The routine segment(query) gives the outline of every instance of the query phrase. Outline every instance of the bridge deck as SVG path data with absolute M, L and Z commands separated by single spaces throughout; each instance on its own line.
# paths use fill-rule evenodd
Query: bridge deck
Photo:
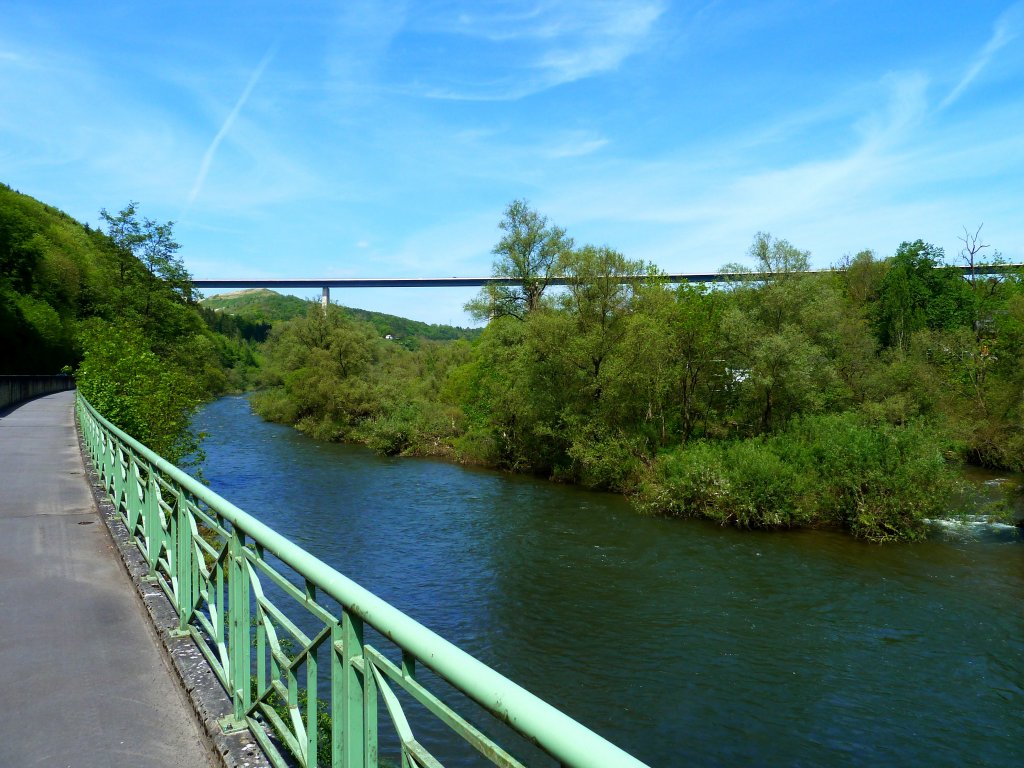
M 0 766 L 203 766 L 212 764 L 205 740 L 172 674 L 96 509 L 85 476 L 73 425 L 74 392 L 65 392 L 30 401 L 0 414 L 0 688 L 6 701 L 0 721 Z

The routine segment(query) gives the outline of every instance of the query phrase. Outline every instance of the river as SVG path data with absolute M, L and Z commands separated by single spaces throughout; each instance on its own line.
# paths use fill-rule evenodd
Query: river
M 320 443 L 253 415 L 244 397 L 227 397 L 210 404 L 197 415 L 196 426 L 207 433 L 205 479 L 214 490 L 424 624 L 652 766 L 705 765 L 853 766 L 857 765 L 998 766 L 1019 765 L 1024 711 L 1024 543 L 1017 528 L 979 526 L 942 532 L 923 544 L 869 545 L 832 531 L 742 532 L 701 522 L 640 518 L 621 497 L 431 460 L 379 457 L 363 447 Z

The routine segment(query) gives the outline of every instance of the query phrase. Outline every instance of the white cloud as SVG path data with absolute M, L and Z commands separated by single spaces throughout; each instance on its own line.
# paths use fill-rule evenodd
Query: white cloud
M 492 101 L 515 100 L 561 85 L 615 70 L 630 56 L 643 48 L 666 6 L 663 0 L 590 0 L 549 0 L 523 8 L 521 3 L 475 4 L 470 10 L 452 9 L 410 19 L 408 33 L 422 35 L 424 40 L 469 39 L 470 44 L 462 43 L 473 59 L 429 59 L 427 68 L 419 68 L 417 81 L 400 86 L 409 93 L 435 99 Z
M 328 44 L 327 65 L 330 80 L 329 87 L 347 96 L 375 91 L 381 88 L 381 67 L 387 58 L 392 42 L 404 27 L 407 15 L 405 2 L 385 2 L 381 0 L 352 0 L 340 4 L 338 14 L 331 24 Z
M 857 105 L 876 103 L 862 115 L 848 117 L 848 135 L 854 139 L 844 150 L 825 152 L 805 145 L 796 161 L 766 161 L 758 141 L 741 136 L 726 136 L 643 163 L 610 160 L 581 177 L 551 185 L 540 209 L 568 228 L 578 241 L 608 242 L 631 257 L 650 260 L 671 271 L 702 271 L 742 257 L 755 231 L 770 231 L 812 251 L 816 265 L 827 266 L 846 253 L 868 246 L 885 255 L 903 240 L 924 237 L 955 253 L 960 221 L 1000 221 L 1002 239 L 997 245 L 1010 257 L 1024 231 L 1016 222 L 1003 178 L 1024 178 L 1024 137 L 1013 128 L 1024 119 L 1024 105 L 986 109 L 957 124 L 932 120 L 925 97 L 929 80 L 921 73 L 889 74 L 872 87 L 873 97 L 865 100 L 862 86 L 851 95 Z M 784 145 L 805 132 L 807 125 L 791 126 L 758 126 L 755 135 L 771 134 Z M 851 115 L 850 106 L 837 103 L 835 113 L 824 111 L 819 116 L 823 124 L 831 124 L 836 114 Z M 729 166 L 716 161 L 719 154 L 732 149 Z
M 609 144 L 609 139 L 581 131 L 574 131 L 560 137 L 540 151 L 542 155 L 551 159 L 557 159 L 581 157 L 597 152 Z

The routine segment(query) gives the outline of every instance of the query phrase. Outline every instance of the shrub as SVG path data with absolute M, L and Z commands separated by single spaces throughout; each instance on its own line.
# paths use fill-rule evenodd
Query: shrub
M 777 454 L 779 440 L 766 441 L 754 439 L 727 444 L 724 456 L 728 492 L 722 495 L 720 515 L 722 522 L 732 522 L 742 527 L 769 528 L 798 526 L 812 521 L 814 513 L 811 491 L 813 480 L 806 467 L 794 462 L 787 462 Z
M 916 540 L 925 537 L 925 519 L 944 514 L 959 484 L 942 453 L 947 444 L 940 434 L 919 419 L 902 426 L 874 424 L 853 413 L 805 417 L 792 422 L 786 431 L 775 436 L 727 443 L 692 443 L 661 454 L 646 472 L 634 502 L 641 511 L 674 516 L 697 516 L 743 527 L 772 528 L 831 523 L 848 529 L 856 536 L 874 541 Z
M 594 428 L 584 430 L 582 434 L 577 434 L 570 445 L 567 452 L 572 464 L 570 475 L 575 475 L 583 485 L 596 489 L 619 491 L 626 491 L 635 487 L 637 478 L 642 468 L 640 457 L 643 453 L 643 438 L 637 435 L 628 437 L 620 433 L 607 433 Z
M 724 470 L 723 450 L 720 444 L 699 441 L 660 454 L 646 473 L 634 502 L 641 511 L 651 514 L 664 514 L 680 517 L 716 517 L 721 498 L 728 494 L 728 483 Z

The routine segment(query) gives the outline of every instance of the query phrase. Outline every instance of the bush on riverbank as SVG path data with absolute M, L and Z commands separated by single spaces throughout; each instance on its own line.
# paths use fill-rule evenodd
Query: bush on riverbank
M 855 412 L 798 418 L 784 431 L 773 436 L 726 442 L 697 441 L 662 452 L 651 465 L 633 501 L 643 512 L 682 517 L 697 517 L 746 528 L 783 528 L 810 525 L 838 525 L 861 538 L 873 541 L 919 540 L 925 536 L 925 518 L 942 515 L 957 486 L 956 472 L 943 457 L 944 438 L 920 420 L 901 426 L 871 423 Z

